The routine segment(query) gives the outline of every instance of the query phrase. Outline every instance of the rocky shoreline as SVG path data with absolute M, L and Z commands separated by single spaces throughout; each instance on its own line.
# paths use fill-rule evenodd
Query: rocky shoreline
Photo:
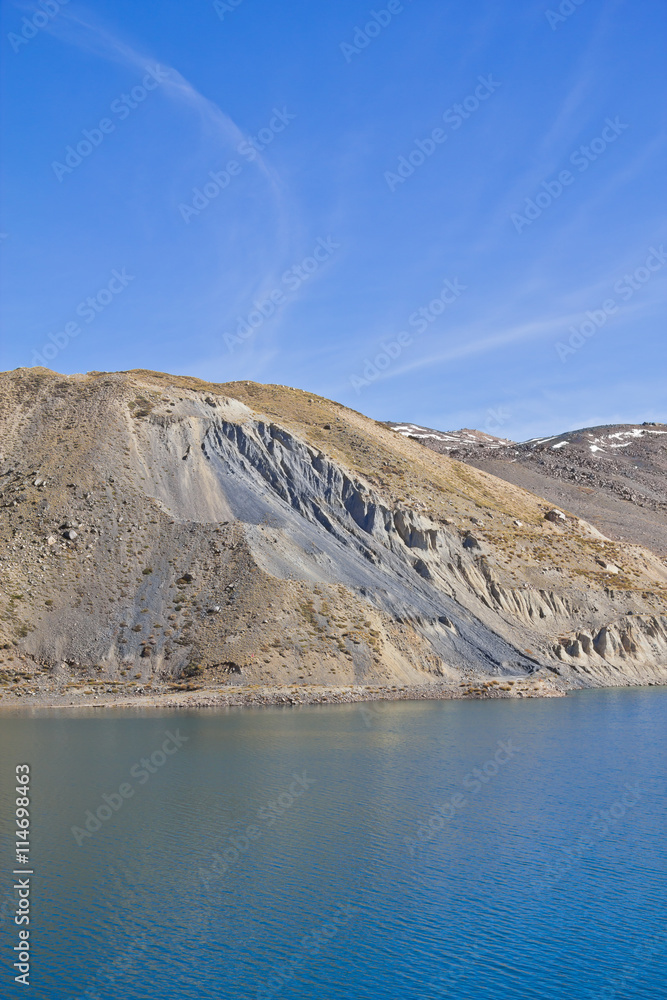
M 563 697 L 567 692 L 546 678 L 517 677 L 504 679 L 490 678 L 486 680 L 464 681 L 459 684 L 345 686 L 341 687 L 310 685 L 199 687 L 149 692 L 138 690 L 135 694 L 74 692 L 42 692 L 24 693 L 19 696 L 6 694 L 0 702 L 0 710 L 92 708 L 138 708 L 142 709 L 183 708 L 193 709 L 212 708 L 348 704 L 381 701 L 398 701 L 510 698 Z

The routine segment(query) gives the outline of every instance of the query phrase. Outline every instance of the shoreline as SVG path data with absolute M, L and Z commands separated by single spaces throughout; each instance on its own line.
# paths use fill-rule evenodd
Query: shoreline
M 384 701 L 477 700 L 565 697 L 568 691 L 545 679 L 521 676 L 513 678 L 485 678 L 478 681 L 462 681 L 457 684 L 407 685 L 346 685 L 342 687 L 306 685 L 200 687 L 191 689 L 128 693 L 82 693 L 77 697 L 70 691 L 57 694 L 50 692 L 5 696 L 0 701 L 0 713 L 40 709 L 98 708 L 103 709 L 128 708 L 152 709 L 249 708 L 283 706 L 349 704 Z
M 211 686 L 132 693 L 99 693 L 83 692 L 77 697 L 70 691 L 57 694 L 50 692 L 37 692 L 3 697 L 0 701 L 0 714 L 38 710 L 103 709 L 138 709 L 143 710 L 182 709 L 288 707 L 402 701 L 489 700 L 497 699 L 514 700 L 529 698 L 559 698 L 581 689 L 617 689 L 631 687 L 663 687 L 667 685 L 658 681 L 650 681 L 646 684 L 556 685 L 551 679 L 519 676 L 511 678 L 486 678 L 476 682 L 464 681 L 454 684 L 408 685 L 346 685 L 341 687 L 312 685 L 260 685 L 215 687 Z

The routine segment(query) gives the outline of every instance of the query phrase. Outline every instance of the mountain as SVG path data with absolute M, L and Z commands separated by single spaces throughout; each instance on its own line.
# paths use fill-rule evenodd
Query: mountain
M 571 510 L 555 511 L 552 502 L 502 478 L 440 453 L 350 409 L 302 390 L 246 382 L 219 384 L 144 370 L 65 376 L 37 367 L 0 374 L 0 678 L 5 706 L 22 697 L 53 705 L 138 697 L 202 704 L 222 701 L 351 699 L 361 697 L 546 694 L 584 685 L 663 683 L 667 676 L 667 569 L 658 555 L 640 545 L 615 543 Z
M 406 437 L 416 440 L 438 453 L 449 455 L 453 453 L 459 455 L 480 448 L 490 451 L 494 451 L 510 446 L 515 446 L 515 442 L 472 429 L 466 428 L 456 431 L 450 431 L 444 432 L 414 424 L 400 424 L 392 422 L 386 422 L 386 426 Z
M 539 495 L 556 505 L 563 506 L 590 522 L 612 540 L 630 542 L 651 548 L 662 558 L 667 557 L 667 425 L 655 423 L 613 425 L 593 427 L 544 438 L 533 439 L 520 444 L 473 431 L 441 432 L 411 424 L 387 424 L 398 433 L 411 437 L 431 449 L 448 455 Z

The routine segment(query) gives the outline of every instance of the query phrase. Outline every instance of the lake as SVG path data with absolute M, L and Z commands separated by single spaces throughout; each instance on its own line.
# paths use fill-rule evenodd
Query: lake
M 325 707 L 197 712 L 43 711 L 2 715 L 0 736 L 3 980 L 0 996 L 117 1000 L 179 1000 L 183 998 L 462 999 L 651 998 L 664 997 L 667 978 L 667 852 L 666 837 L 667 689 L 583 691 L 562 699 L 380 703 Z M 13 982 L 18 929 L 13 920 L 15 764 L 30 764 L 30 990 Z

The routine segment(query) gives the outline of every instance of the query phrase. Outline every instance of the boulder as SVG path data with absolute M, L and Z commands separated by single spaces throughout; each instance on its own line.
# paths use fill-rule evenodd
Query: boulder
M 545 519 L 553 523 L 561 523 L 567 521 L 566 515 L 561 511 L 557 509 L 553 509 L 544 514 Z
M 601 566 L 604 571 L 609 573 L 616 574 L 620 573 L 619 567 L 602 559 L 596 559 L 596 563 Z

